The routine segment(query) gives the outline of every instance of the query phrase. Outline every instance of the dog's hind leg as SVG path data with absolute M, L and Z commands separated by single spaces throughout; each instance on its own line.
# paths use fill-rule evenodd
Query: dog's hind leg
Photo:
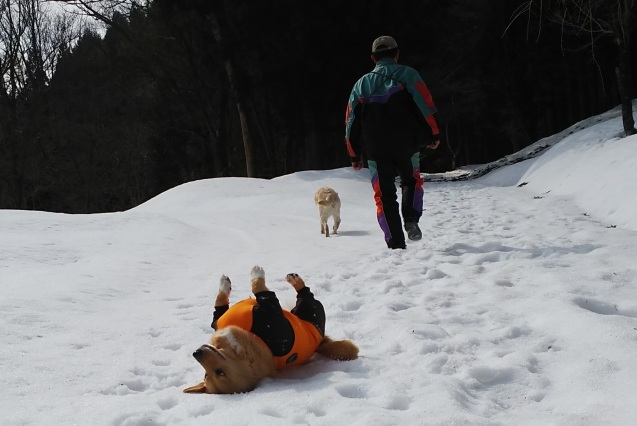
M 325 329 L 325 311 L 323 305 L 319 301 L 315 299 L 313 294 L 305 284 L 303 279 L 297 273 L 291 273 L 286 276 L 286 280 L 297 292 L 296 305 L 290 312 L 292 313 L 301 319 L 315 325 L 321 333 L 321 335 L 324 335 Z
M 251 280 L 252 292 L 255 296 L 258 293 L 265 291 L 269 291 L 265 283 L 265 273 L 262 267 L 258 266 L 254 266 L 251 271 Z
M 286 279 L 287 282 L 292 285 L 294 289 L 298 292 L 305 287 L 305 285 L 304 281 L 298 274 L 294 273 L 289 273 L 291 274 L 287 274 Z
M 329 216 L 323 216 L 323 213 L 320 218 L 321 226 L 321 232 L 323 235 L 324 233 L 326 237 L 329 237 L 329 231 L 328 220 Z

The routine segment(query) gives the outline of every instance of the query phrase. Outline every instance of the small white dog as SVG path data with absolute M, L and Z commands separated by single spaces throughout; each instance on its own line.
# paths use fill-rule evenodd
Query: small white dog
M 324 235 L 329 238 L 328 219 L 331 215 L 333 219 L 333 234 L 337 234 L 337 231 L 341 222 L 340 213 L 341 202 L 338 193 L 330 187 L 320 187 L 315 194 L 315 203 L 318 207 L 320 218 L 321 230 L 321 234 L 326 234 Z

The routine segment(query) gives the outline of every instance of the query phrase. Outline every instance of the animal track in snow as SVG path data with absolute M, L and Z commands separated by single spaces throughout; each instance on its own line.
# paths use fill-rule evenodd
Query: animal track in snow
M 443 374 L 443 369 L 449 360 L 449 356 L 445 354 L 438 354 L 433 356 L 433 357 L 428 363 L 428 369 L 431 373 L 436 374 Z
M 194 409 L 193 409 L 192 413 L 194 417 L 206 416 L 206 415 L 210 414 L 215 411 L 216 407 L 212 404 L 208 405 L 203 405 Z
M 409 409 L 411 404 L 410 398 L 403 396 L 395 395 L 390 398 L 389 402 L 385 408 L 389 410 L 394 410 L 405 411 Z
M 342 396 L 346 398 L 359 399 L 366 398 L 367 394 L 365 390 L 359 387 L 354 385 L 349 384 L 347 385 L 339 385 L 335 387 L 336 391 Z
M 342 306 L 344 311 L 350 312 L 353 311 L 357 311 L 362 305 L 363 304 L 359 301 L 346 301 Z
M 533 392 L 528 395 L 528 398 L 536 402 L 540 402 L 544 399 L 545 395 L 545 393 L 543 392 Z
M 507 339 L 515 339 L 521 337 L 527 336 L 532 334 L 532 330 L 528 327 L 522 326 L 512 326 L 504 329 L 503 337 Z
M 482 385 L 485 386 L 492 386 L 510 383 L 515 377 L 515 372 L 513 368 L 498 368 L 498 369 L 487 367 L 473 367 L 470 372 L 470 376 Z
M 170 344 L 163 346 L 163 348 L 168 350 L 175 351 L 180 350 L 182 346 L 180 344 L 174 343 L 175 344 Z
M 101 391 L 102 394 L 107 395 L 127 395 L 133 393 L 137 393 L 145 391 L 149 388 L 149 385 L 145 379 L 138 377 L 128 380 L 124 380 L 120 383 L 105 390 Z
M 400 293 L 405 287 L 401 280 L 395 279 L 391 279 L 382 284 L 384 285 L 383 292 L 386 294 L 390 292 L 390 290 L 397 289 Z
M 403 311 L 411 308 L 415 306 L 413 304 L 399 303 L 393 303 L 389 305 L 389 307 L 392 311 L 397 312 Z
M 160 336 L 162 333 L 161 331 L 153 329 L 151 329 L 148 333 L 151 337 L 155 338 Z
M 427 271 L 426 275 L 425 273 L 425 278 L 429 280 L 434 280 L 441 279 L 447 277 L 447 273 L 446 275 L 443 271 L 434 268 Z
M 345 280 L 349 279 L 353 277 L 357 277 L 357 274 L 356 274 L 352 272 L 348 272 L 340 274 L 340 276 L 339 280 Z
M 194 307 L 194 305 L 189 303 L 182 303 L 177 305 L 177 309 L 189 309 L 193 307 Z
M 443 328 L 438 326 L 432 325 L 428 325 L 418 329 L 413 330 L 413 334 L 416 338 L 421 339 L 426 339 L 435 340 L 450 337 L 449 333 Z
M 485 253 L 476 257 L 473 261 L 472 263 L 475 265 L 481 265 L 485 263 L 495 263 L 505 259 L 500 253 L 494 252 L 490 252 L 492 253 Z
M 422 355 L 428 355 L 426 354 L 434 353 L 440 351 L 440 347 L 436 344 L 431 342 L 425 342 L 421 347 L 419 353 Z
M 116 425 L 137 425 L 144 424 L 153 425 L 162 424 L 156 420 L 156 414 L 152 414 L 140 413 L 134 412 L 136 413 L 121 414 L 114 418 L 111 424 Z
M 168 410 L 174 407 L 178 404 L 178 400 L 177 399 L 172 397 L 167 397 L 169 398 L 165 398 L 158 400 L 157 405 L 163 410 Z
M 268 417 L 276 418 L 280 418 L 284 417 L 280 413 L 276 411 L 272 408 L 270 407 L 268 407 L 261 410 L 261 414 Z
M 309 407 L 308 409 L 308 413 L 310 413 L 317 417 L 322 417 L 326 415 L 328 413 L 327 412 L 324 408 L 317 406 L 313 406 L 315 407 Z
M 153 365 L 160 367 L 164 367 L 170 365 L 170 361 L 168 360 L 154 360 L 152 361 Z
M 618 307 L 618 305 L 613 304 L 593 299 L 576 298 L 572 301 L 580 307 L 591 312 L 602 315 L 618 315 L 633 318 L 637 318 L 637 309 L 633 308 L 629 308 L 627 309 Z

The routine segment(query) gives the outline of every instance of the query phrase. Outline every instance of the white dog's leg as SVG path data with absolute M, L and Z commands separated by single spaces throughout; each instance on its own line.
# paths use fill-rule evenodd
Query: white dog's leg
M 326 235 L 324 236 L 329 237 L 329 230 L 328 221 L 329 215 L 325 215 L 325 214 L 322 210 L 321 213 L 320 217 L 321 225 L 321 233 Z
M 336 235 L 341 222 L 340 216 L 338 214 L 334 214 L 333 217 L 334 224 L 333 225 L 333 233 Z

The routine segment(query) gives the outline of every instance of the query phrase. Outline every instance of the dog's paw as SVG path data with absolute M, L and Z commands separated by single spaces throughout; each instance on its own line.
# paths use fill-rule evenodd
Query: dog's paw
M 219 284 L 219 292 L 223 293 L 224 294 L 229 295 L 231 291 L 231 282 L 228 276 L 223 275 L 220 277 Z
M 265 278 L 265 272 L 263 268 L 259 266 L 256 265 L 252 268 L 251 273 L 251 277 L 252 279 L 261 278 Z
M 286 275 L 286 278 L 285 278 L 288 283 L 293 284 L 297 278 L 301 278 L 295 273 L 290 273 Z
M 294 273 L 290 273 L 286 275 L 286 281 L 290 284 L 298 291 L 302 289 L 305 285 L 304 281 L 303 280 L 298 274 Z

